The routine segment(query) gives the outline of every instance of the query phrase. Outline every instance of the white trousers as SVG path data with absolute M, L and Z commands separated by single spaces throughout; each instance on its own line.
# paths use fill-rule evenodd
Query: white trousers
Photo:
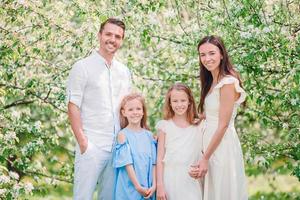
M 96 146 L 92 142 L 88 141 L 88 146 L 85 152 L 81 154 L 78 144 L 76 145 L 75 160 L 74 185 L 73 191 L 74 195 L 73 200 L 92 200 L 94 192 L 98 182 L 98 200 L 112 200 L 113 193 L 113 189 L 114 175 L 112 164 L 112 153 L 101 149 Z

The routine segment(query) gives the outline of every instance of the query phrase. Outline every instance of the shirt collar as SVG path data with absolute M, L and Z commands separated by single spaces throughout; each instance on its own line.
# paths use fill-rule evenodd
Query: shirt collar
M 92 52 L 92 54 L 96 56 L 98 60 L 104 64 L 108 65 L 104 57 L 100 55 L 99 50 L 98 49 L 94 49 Z M 115 62 L 115 58 L 113 57 L 111 64 L 111 66 L 113 66 Z

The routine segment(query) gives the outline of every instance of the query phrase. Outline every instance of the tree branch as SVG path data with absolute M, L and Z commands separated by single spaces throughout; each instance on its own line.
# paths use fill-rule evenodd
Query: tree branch
M 32 8 L 31 7 L 27 7 L 27 9 L 28 9 L 32 12 L 39 16 L 39 17 L 43 18 L 44 22 L 47 22 L 52 25 L 56 27 L 66 33 L 70 36 L 77 38 L 79 37 L 76 34 L 69 30 L 64 29 L 63 27 L 57 24 L 53 21 L 41 13 L 40 13 Z M 35 3 L 31 1 L 32 5 L 33 4 L 32 6 L 36 4 Z
M 293 34 L 295 34 L 300 31 L 300 26 L 299 26 L 294 29 L 296 30 L 293 30 Z
M 197 20 L 198 28 L 201 29 L 200 20 L 199 11 L 200 13 L 200 3 L 201 5 L 200 0 L 198 0 L 197 13 L 196 12 Z
M 32 100 L 29 100 L 21 99 L 23 100 L 18 100 L 10 104 L 4 106 L 3 108 L 6 109 L 17 106 L 30 104 L 36 101 Z
M 267 90 L 275 91 L 276 92 L 282 92 L 282 90 L 274 88 L 266 87 Z
M 225 12 L 227 15 L 230 21 L 231 21 L 231 16 L 229 14 L 226 4 L 225 0 L 223 0 L 223 1 Z
M 51 106 L 64 113 L 68 113 L 64 110 L 63 110 L 56 105 L 52 102 L 44 98 L 43 98 L 40 96 L 33 93 L 29 93 L 32 95 L 36 97 L 41 100 L 43 100 L 41 101 L 47 104 L 50 104 Z
M 49 175 L 34 171 L 27 170 L 23 170 L 21 171 L 25 174 L 36 175 L 46 177 L 57 180 L 72 184 L 73 182 L 73 181 L 69 179 L 65 179 L 60 177 L 54 176 Z
M 188 35 L 188 33 L 187 33 L 182 25 L 180 17 L 179 18 L 179 25 L 182 30 L 187 37 Z M 180 16 L 180 12 L 178 7 L 178 3 L 177 0 L 175 0 L 177 15 L 178 16 Z M 174 10 L 174 7 L 172 3 L 173 8 Z
M 189 46 L 194 44 L 191 43 L 185 42 L 184 42 L 170 38 L 167 38 L 162 36 L 152 35 L 150 34 L 151 37 L 160 39 L 164 40 L 178 44 L 184 44 Z
M 52 102 L 48 100 L 49 94 L 50 96 L 51 88 L 48 92 L 46 97 L 44 97 L 44 98 L 38 95 L 33 93 L 34 92 L 29 92 L 28 94 L 33 96 L 39 99 L 43 102 L 49 104 L 56 109 L 64 113 L 67 113 L 65 112 L 67 111 L 63 110 L 56 105 Z M 18 87 L 20 86 L 9 85 L 2 83 L 0 83 L 0 87 L 13 88 L 13 89 L 24 90 L 26 91 L 26 88 Z

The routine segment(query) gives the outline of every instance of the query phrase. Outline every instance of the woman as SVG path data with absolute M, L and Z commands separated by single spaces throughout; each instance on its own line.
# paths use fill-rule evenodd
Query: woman
M 204 200 L 243 200 L 248 199 L 247 194 L 246 178 L 244 168 L 243 156 L 240 143 L 234 125 L 234 120 L 236 116 L 238 107 L 245 99 L 246 94 L 241 86 L 241 82 L 238 74 L 233 68 L 229 60 L 228 54 L 222 41 L 219 37 L 213 36 L 207 36 L 201 40 L 198 46 L 200 66 L 201 95 L 199 107 L 199 112 L 205 115 L 204 127 L 202 131 L 203 135 L 203 147 L 202 151 L 203 155 L 197 166 L 190 171 L 190 175 L 195 178 L 200 178 L 205 177 L 204 182 Z

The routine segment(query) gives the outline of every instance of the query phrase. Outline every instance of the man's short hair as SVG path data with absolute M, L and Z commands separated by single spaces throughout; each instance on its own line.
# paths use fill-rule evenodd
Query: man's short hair
M 123 30 L 123 36 L 124 38 L 125 30 L 125 26 L 124 22 L 118 19 L 114 18 L 108 18 L 107 20 L 102 23 L 101 24 L 99 31 L 99 33 L 102 33 L 103 30 L 105 25 L 109 23 L 116 25 L 122 28 Z

